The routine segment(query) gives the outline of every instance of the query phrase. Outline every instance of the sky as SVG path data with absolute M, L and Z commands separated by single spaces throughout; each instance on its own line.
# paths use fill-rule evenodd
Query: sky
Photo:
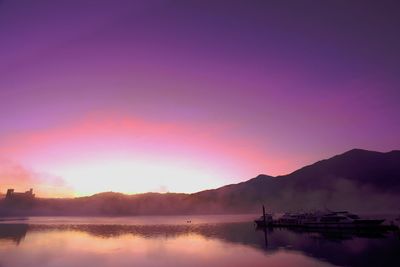
M 7 189 L 26 190 L 32 187 L 40 197 L 82 196 L 107 191 L 128 193 L 157 192 L 193 192 L 247 180 L 261 173 L 277 176 L 289 173 L 303 166 L 354 148 L 382 151 L 400 150 L 400 34 L 400 4 L 396 1 L 268 1 L 154 0 L 138 1 L 110 0 L 58 1 L 0 0 L 0 193 Z

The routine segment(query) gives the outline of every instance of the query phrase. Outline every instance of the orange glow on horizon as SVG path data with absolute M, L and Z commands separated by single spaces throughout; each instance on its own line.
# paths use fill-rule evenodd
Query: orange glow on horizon
M 122 192 L 128 194 L 150 192 L 181 192 L 190 193 L 217 187 L 251 178 L 263 171 L 265 164 L 278 161 L 267 158 L 264 153 L 257 150 L 257 145 L 247 140 L 246 142 L 236 137 L 228 138 L 221 136 L 222 132 L 235 131 L 235 125 L 201 125 L 161 123 L 150 122 L 134 118 L 114 116 L 90 116 L 80 121 L 62 126 L 10 136 L 0 144 L 0 156 L 11 158 L 15 162 L 21 163 L 21 166 L 6 173 L 0 169 L 0 177 L 14 177 L 8 183 L 0 182 L 0 187 L 11 186 L 16 188 L 33 187 L 42 196 L 84 196 L 106 191 Z M 23 174 L 18 171 L 24 169 Z

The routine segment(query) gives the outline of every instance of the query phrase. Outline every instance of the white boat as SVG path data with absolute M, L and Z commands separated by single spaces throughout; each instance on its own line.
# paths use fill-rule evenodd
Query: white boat
M 330 211 L 324 212 L 318 211 L 320 212 L 304 213 L 285 213 L 282 217 L 278 219 L 273 221 L 273 226 L 298 227 L 323 228 L 370 228 L 379 227 L 384 221 L 384 219 L 371 219 L 361 218 L 357 215 L 346 211 L 340 211 L 336 212 Z
M 295 227 L 312 228 L 351 229 L 368 229 L 372 230 L 377 229 L 386 229 L 394 226 L 387 225 L 383 225 L 384 219 L 375 219 L 363 218 L 347 211 L 319 211 L 315 212 L 293 213 L 286 213 L 282 216 L 274 220 L 272 214 L 266 214 L 262 216 L 254 221 L 258 227 L 265 227 L 269 226 L 274 227 Z

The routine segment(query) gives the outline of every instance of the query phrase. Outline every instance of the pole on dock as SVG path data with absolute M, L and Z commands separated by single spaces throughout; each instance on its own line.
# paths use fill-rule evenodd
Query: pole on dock
M 263 210 L 263 216 L 264 226 L 267 226 L 266 221 L 266 216 L 265 209 L 264 205 L 262 206 Z

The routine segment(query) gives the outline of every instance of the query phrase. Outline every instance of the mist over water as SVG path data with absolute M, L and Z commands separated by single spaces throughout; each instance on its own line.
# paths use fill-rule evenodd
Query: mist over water
M 400 240 L 398 233 L 377 233 L 369 234 L 357 232 L 308 232 L 283 229 L 276 229 L 265 231 L 256 230 L 251 220 L 253 215 L 233 215 L 229 216 L 148 216 L 111 218 L 53 217 L 15 218 L 0 222 L 0 266 L 18 267 L 23 266 L 170 266 L 375 266 L 399 266 L 400 258 L 398 251 Z

